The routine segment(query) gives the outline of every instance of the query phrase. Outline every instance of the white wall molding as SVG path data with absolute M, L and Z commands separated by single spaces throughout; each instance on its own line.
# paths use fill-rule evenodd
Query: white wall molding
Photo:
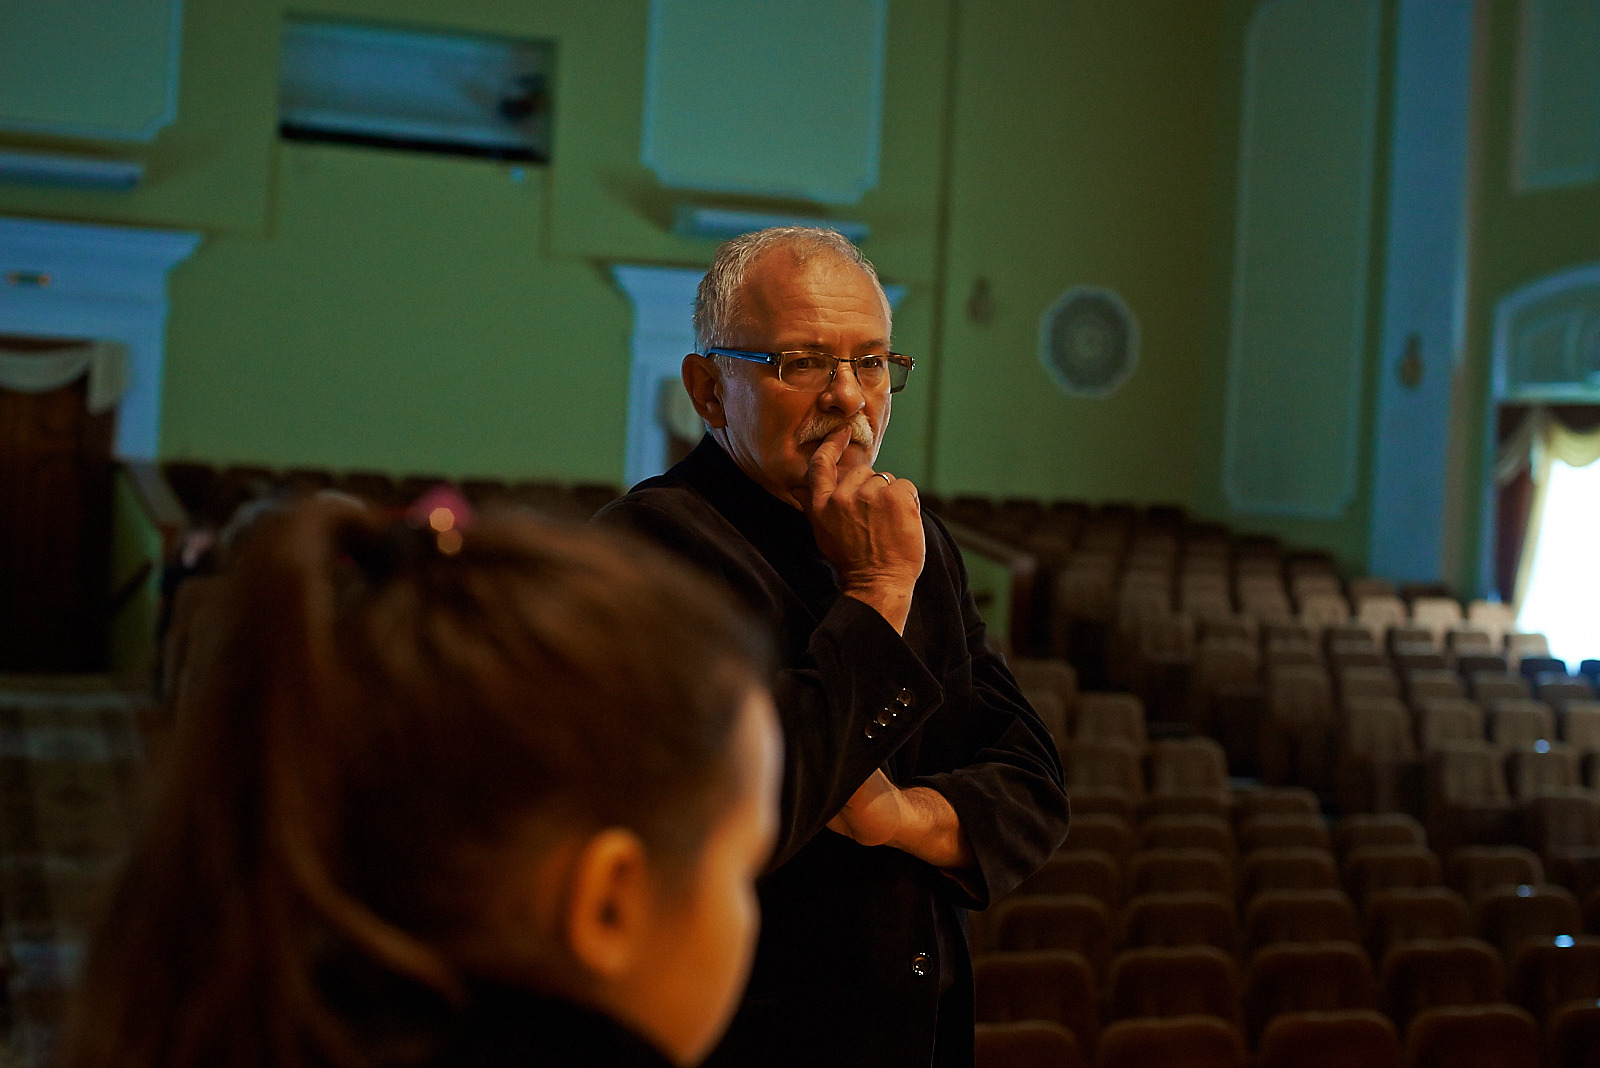
M 201 239 L 200 234 L 0 218 L 0 333 L 122 341 L 129 348 L 131 384 L 118 409 L 114 454 L 123 459 L 154 459 L 158 456 L 168 273 L 194 251 Z
M 656 415 L 663 382 L 679 380 L 682 357 L 695 350 L 692 314 L 696 290 L 704 271 L 639 265 L 613 265 L 611 273 L 633 304 L 634 322 L 631 347 L 624 481 L 629 487 L 666 469 L 667 439 Z

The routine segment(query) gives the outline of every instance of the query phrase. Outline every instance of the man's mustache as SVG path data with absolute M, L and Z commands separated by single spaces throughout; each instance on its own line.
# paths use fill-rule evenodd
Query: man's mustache
M 834 417 L 813 416 L 797 430 L 797 441 L 802 444 L 824 439 L 842 427 L 848 425 L 852 443 L 871 449 L 875 441 L 875 436 L 871 425 L 863 413 L 859 413 L 847 420 Z

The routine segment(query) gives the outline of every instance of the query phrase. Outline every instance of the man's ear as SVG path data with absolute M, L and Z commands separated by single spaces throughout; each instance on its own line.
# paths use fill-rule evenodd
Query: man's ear
M 719 429 L 725 427 L 727 422 L 722 397 L 723 386 L 721 369 L 712 358 L 692 353 L 684 357 L 681 373 L 683 383 L 697 413 L 710 428 Z
M 654 891 L 642 842 L 633 832 L 612 827 L 595 835 L 581 848 L 573 867 L 572 880 L 563 922 L 565 937 L 574 956 L 583 966 L 602 979 L 614 981 L 628 973 L 636 961 L 652 913 L 651 904 Z

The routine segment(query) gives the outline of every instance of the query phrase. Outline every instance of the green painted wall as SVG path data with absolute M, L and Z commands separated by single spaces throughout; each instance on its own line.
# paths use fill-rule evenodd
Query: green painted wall
M 1494 306 L 1503 296 L 1538 278 L 1571 267 L 1600 261 L 1600 183 L 1550 190 L 1516 192 L 1511 183 L 1519 38 L 1519 4 L 1514 0 L 1491 0 L 1481 23 L 1486 32 L 1481 95 L 1477 197 L 1474 214 L 1467 352 L 1457 393 L 1453 460 L 1451 529 L 1459 532 L 1452 555 L 1452 573 L 1460 589 L 1477 591 L 1479 558 L 1485 540 L 1495 535 L 1479 521 L 1489 481 L 1484 467 Z

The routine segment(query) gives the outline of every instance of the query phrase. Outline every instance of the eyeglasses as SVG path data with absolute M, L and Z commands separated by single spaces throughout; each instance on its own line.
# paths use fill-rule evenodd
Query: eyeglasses
M 861 390 L 871 393 L 897 393 L 904 388 L 915 361 L 910 357 L 897 353 L 871 354 L 853 358 L 839 358 L 826 353 L 804 350 L 761 352 L 712 347 L 706 349 L 704 355 L 728 357 L 775 366 L 780 383 L 791 390 L 815 393 L 824 391 L 832 384 L 841 364 L 851 364 Z

